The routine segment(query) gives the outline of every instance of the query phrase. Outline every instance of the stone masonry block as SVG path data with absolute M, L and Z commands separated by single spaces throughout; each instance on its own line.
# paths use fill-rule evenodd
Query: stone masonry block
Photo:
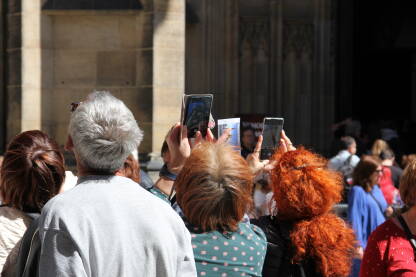
M 135 86 L 136 82 L 136 51 L 100 51 L 97 55 L 97 86 L 126 86 L 128 87 Z
M 61 51 L 55 51 L 54 60 L 54 85 L 60 87 L 75 87 L 79 86 L 83 87 L 87 86 L 94 87 L 96 83 L 96 51 L 68 50 L 63 50 Z
M 67 16 L 55 16 L 54 19 L 53 35 L 54 39 L 54 49 L 109 49 L 107 50 L 120 48 L 120 42 L 121 44 L 118 16 L 86 16 L 88 15 L 78 16 L 69 15 Z
M 139 85 L 152 85 L 153 81 L 153 50 L 149 49 L 150 50 L 141 50 L 137 51 L 137 71 L 136 84 Z

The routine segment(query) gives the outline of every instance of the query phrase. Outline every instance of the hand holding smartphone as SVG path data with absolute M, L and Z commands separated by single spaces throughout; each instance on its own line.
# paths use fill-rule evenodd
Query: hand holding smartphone
M 184 95 L 183 102 L 182 112 L 181 117 L 181 121 L 184 126 L 187 126 L 188 134 L 188 138 L 193 138 L 198 130 L 199 130 L 204 138 L 207 133 L 208 126 L 210 119 L 211 110 L 213 98 L 213 94 L 195 94 L 193 95 Z
M 260 160 L 268 160 L 272 156 L 279 144 L 281 131 L 282 132 L 284 120 L 283 118 L 277 118 L 265 117 L 263 123 L 263 129 L 262 133 L 263 137 L 263 141 L 260 153 Z

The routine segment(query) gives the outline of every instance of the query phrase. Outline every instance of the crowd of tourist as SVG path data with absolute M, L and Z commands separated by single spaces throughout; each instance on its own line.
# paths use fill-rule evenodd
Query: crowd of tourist
M 188 139 L 186 127 L 177 122 L 167 134 L 161 152 L 164 164 L 154 185 L 141 171 L 136 152 L 144 135 L 133 115 L 123 102 L 107 92 L 92 92 L 84 101 L 73 106 L 65 149 L 74 153 L 77 167 L 76 177 L 66 170 L 63 156 L 56 142 L 42 131 L 37 130 L 22 132 L 9 143 L 2 162 L 0 174 L 0 276 L 86 276 L 90 277 L 121 276 L 294 276 L 416 276 L 416 223 L 416 160 L 408 158 L 404 173 L 395 161 L 394 151 L 383 140 L 366 155 L 356 156 L 356 143 L 353 137 L 342 137 L 340 153 L 329 160 L 303 147 L 296 148 L 282 130 L 279 146 L 271 160 L 260 160 L 262 136 L 256 141 L 253 130 L 247 129 L 242 132 L 243 151 L 239 152 L 227 143 L 229 131 L 216 140 L 209 129 L 204 139 L 199 131 L 194 139 Z M 348 203 L 348 217 L 345 221 L 333 212 L 334 205 L 342 201 Z

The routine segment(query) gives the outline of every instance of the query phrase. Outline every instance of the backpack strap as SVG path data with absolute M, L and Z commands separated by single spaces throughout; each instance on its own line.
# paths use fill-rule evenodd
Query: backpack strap
M 416 261 L 416 241 L 410 230 L 410 229 L 407 224 L 402 215 L 400 215 L 396 218 L 398 219 L 406 234 L 407 238 L 409 241 L 413 249 L 414 253 L 414 258 Z
M 351 154 L 337 169 L 337 171 L 340 171 L 342 167 L 343 168 L 345 166 L 350 165 L 352 157 L 354 156 Z

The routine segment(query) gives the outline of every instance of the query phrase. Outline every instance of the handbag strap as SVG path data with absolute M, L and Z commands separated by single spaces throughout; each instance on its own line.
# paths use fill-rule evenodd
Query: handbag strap
M 406 234 L 407 237 L 414 251 L 414 259 L 416 259 L 416 241 L 409 228 L 406 222 L 402 216 L 403 215 L 400 215 L 397 217 Z
M 377 204 L 381 212 L 386 219 L 386 217 L 382 207 L 380 203 L 375 197 L 372 193 L 372 191 L 369 192 L 370 195 L 374 200 Z

